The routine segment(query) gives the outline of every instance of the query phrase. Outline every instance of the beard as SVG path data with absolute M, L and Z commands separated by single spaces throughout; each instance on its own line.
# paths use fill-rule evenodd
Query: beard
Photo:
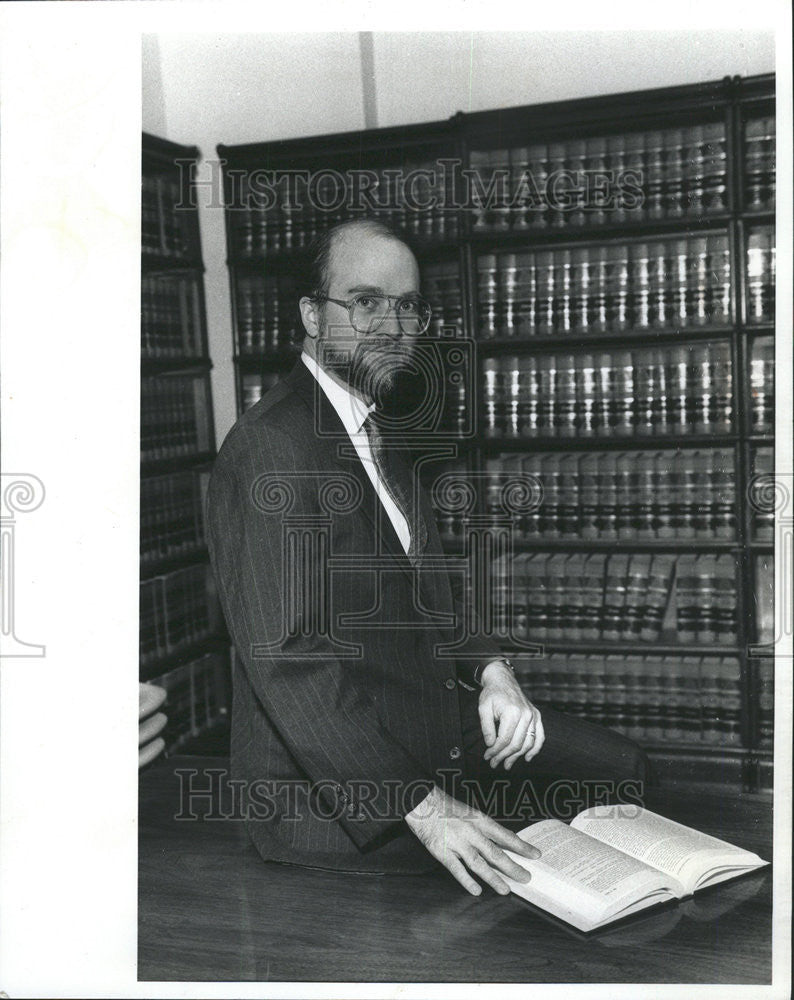
M 337 348 L 333 341 L 321 338 L 321 363 L 339 377 L 351 388 L 380 407 L 392 398 L 398 386 L 400 374 L 410 368 L 412 351 L 403 344 L 386 336 L 373 336 L 365 340 L 357 341 L 351 353 L 348 346 Z

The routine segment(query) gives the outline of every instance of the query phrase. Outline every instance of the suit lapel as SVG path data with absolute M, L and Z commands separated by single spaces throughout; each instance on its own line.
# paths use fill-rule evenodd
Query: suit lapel
M 354 476 L 361 487 L 363 500 L 359 508 L 362 515 L 372 527 L 378 550 L 393 556 L 407 576 L 413 580 L 414 571 L 395 530 L 379 499 L 370 479 L 338 414 L 321 387 L 302 360 L 298 359 L 292 370 L 283 379 L 306 405 L 312 420 L 313 441 L 321 458 L 323 468 L 340 469 Z

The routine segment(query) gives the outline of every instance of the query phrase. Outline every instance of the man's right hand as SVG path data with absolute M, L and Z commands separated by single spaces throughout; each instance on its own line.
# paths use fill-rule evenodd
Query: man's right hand
M 408 826 L 433 856 L 443 864 L 464 888 L 473 895 L 480 895 L 481 887 L 471 875 L 476 875 L 501 895 L 509 894 L 509 887 L 500 876 L 500 872 L 513 880 L 526 883 L 531 877 L 530 873 L 506 855 L 504 849 L 531 860 L 539 858 L 540 852 L 478 810 L 462 803 L 436 788 L 404 818 Z

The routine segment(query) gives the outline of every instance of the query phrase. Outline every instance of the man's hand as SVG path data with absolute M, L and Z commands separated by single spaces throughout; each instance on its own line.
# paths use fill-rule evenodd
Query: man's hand
M 481 894 L 481 888 L 470 873 L 477 875 L 499 894 L 506 895 L 511 891 L 498 872 L 516 881 L 528 882 L 531 874 L 504 853 L 504 848 L 529 859 L 538 859 L 540 852 L 481 812 L 447 795 L 436 786 L 427 797 L 404 818 L 408 826 L 433 856 L 443 864 L 466 890 L 475 896 Z
M 482 691 L 480 695 L 478 708 L 484 740 L 488 748 L 484 755 L 494 769 L 502 761 L 506 770 L 510 769 L 515 761 L 522 756 L 529 762 L 541 750 L 545 737 L 540 713 L 527 699 L 508 666 L 496 660 L 486 666 L 482 673 Z

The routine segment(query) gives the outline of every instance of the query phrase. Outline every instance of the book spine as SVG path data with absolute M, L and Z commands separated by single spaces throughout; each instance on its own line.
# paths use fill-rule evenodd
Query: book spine
M 763 658 L 758 660 L 758 697 L 759 743 L 762 748 L 772 747 L 774 739 L 774 705 L 775 701 L 774 684 L 774 660 L 770 658 Z
M 674 557 L 667 555 L 654 555 L 649 568 L 646 597 L 639 623 L 639 637 L 645 641 L 656 641 L 661 634 L 662 627 L 671 597 L 673 575 L 675 563 Z
M 642 622 L 647 614 L 647 595 L 649 584 L 649 574 L 651 557 L 644 554 L 635 554 L 630 557 L 626 581 L 625 604 L 624 612 L 620 626 L 620 638 L 630 641 L 637 641 L 640 637 Z
M 753 343 L 751 351 L 750 372 L 751 407 L 752 432 L 756 434 L 768 434 L 774 430 L 774 348 L 772 338 L 760 338 Z
M 602 620 L 602 638 L 607 641 L 613 641 L 621 639 L 625 612 L 628 577 L 628 557 L 623 554 L 609 556 L 605 585 L 603 615 Z
M 683 643 L 693 643 L 696 639 L 698 620 L 697 600 L 699 595 L 698 580 L 696 573 L 696 556 L 687 554 L 679 557 L 676 562 L 675 596 L 676 604 L 676 624 L 679 640 Z

